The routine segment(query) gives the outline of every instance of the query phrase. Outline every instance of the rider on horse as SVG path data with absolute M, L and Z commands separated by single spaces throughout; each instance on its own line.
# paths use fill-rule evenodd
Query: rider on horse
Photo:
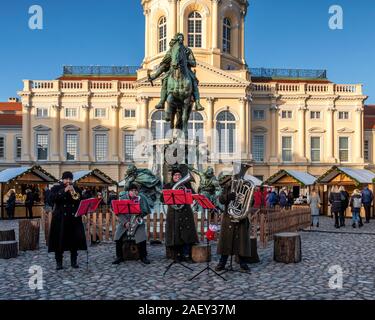
M 181 33 L 177 33 L 173 39 L 169 42 L 170 50 L 166 54 L 163 59 L 156 71 L 153 75 L 148 74 L 148 80 L 151 82 L 156 79 L 165 72 L 165 74 L 162 79 L 161 99 L 159 103 L 155 108 L 159 110 L 164 110 L 168 94 L 167 84 L 167 80 L 170 73 L 172 60 L 171 55 L 171 50 L 175 43 L 178 42 L 183 45 L 184 41 L 184 35 Z M 187 63 L 190 77 L 193 85 L 193 94 L 195 105 L 195 111 L 203 111 L 204 109 L 200 102 L 200 97 L 198 87 L 199 82 L 195 74 L 190 68 L 196 67 L 196 61 L 193 53 L 191 49 L 187 47 L 185 47 L 187 59 Z

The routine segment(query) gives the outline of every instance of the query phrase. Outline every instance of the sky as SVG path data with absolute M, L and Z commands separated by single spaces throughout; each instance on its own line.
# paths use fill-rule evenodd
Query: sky
M 103 1 L 81 0 L 1 0 L 0 21 L 0 101 L 5 101 L 23 87 L 22 79 L 47 80 L 54 79 L 61 75 L 63 65 L 140 65 L 144 55 L 144 18 L 140 0 L 109 0 Z M 375 0 L 251 0 L 246 21 L 246 59 L 249 67 L 327 69 L 329 80 L 338 83 L 360 83 L 364 85 L 364 93 L 369 96 L 367 103 L 375 104 Z M 29 8 L 33 5 L 40 5 L 43 9 L 43 30 L 33 30 L 29 29 Z M 328 27 L 331 16 L 328 9 L 333 5 L 340 5 L 343 10 L 343 30 L 333 30 Z

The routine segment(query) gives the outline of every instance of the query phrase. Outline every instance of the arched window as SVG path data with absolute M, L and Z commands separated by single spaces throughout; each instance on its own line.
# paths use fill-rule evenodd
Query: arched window
M 201 48 L 202 46 L 202 18 L 200 13 L 195 11 L 191 13 L 190 13 L 188 17 L 188 46 L 190 47 Z
M 167 133 L 170 129 L 170 123 L 167 123 L 164 119 L 165 115 L 165 111 L 157 111 L 152 114 L 152 116 L 151 121 L 152 119 L 151 128 L 152 134 L 154 139 L 162 139 L 166 138 Z
M 167 50 L 167 20 L 164 16 L 160 18 L 158 25 L 158 45 L 159 53 L 164 52 Z
M 231 51 L 231 22 L 229 18 L 224 18 L 223 23 L 223 52 L 228 53 L 232 52 Z
M 231 154 L 235 152 L 236 138 L 236 121 L 234 116 L 231 112 L 227 111 L 222 111 L 224 112 L 219 113 L 217 117 L 217 123 L 216 127 L 217 131 L 217 137 L 216 141 L 217 151 L 220 153 Z
M 202 116 L 199 112 L 192 112 L 190 116 L 189 122 L 188 125 L 188 138 L 195 141 L 198 136 L 199 142 L 203 142 L 204 140 L 204 120 Z

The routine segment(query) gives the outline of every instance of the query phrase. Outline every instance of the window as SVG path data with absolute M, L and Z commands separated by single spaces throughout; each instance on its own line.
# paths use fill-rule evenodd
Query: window
M 165 115 L 165 111 L 157 111 L 152 114 L 151 132 L 152 131 L 153 139 L 163 139 L 166 137 L 167 133 L 170 129 L 170 123 L 167 123 L 164 119 Z
M 167 50 L 167 21 L 166 17 L 162 17 L 159 21 L 158 26 L 158 33 L 159 31 L 158 38 L 158 42 L 159 46 L 158 47 L 159 53 L 163 52 Z
M 124 117 L 127 118 L 135 118 L 136 116 L 136 110 L 134 109 L 125 109 L 124 113 Z
M 37 147 L 37 160 L 41 161 L 45 161 L 48 160 L 48 152 L 49 138 L 48 134 L 38 134 L 36 135 Z
M 265 136 L 263 135 L 254 135 L 253 138 L 253 144 L 252 149 L 253 159 L 258 162 L 264 162 Z
M 348 162 L 349 160 L 349 138 L 347 137 L 340 137 L 339 140 L 339 157 L 341 162 Z
M 349 118 L 349 112 L 345 111 L 340 111 L 338 114 L 339 121 L 340 120 L 348 120 Z
M 291 162 L 292 160 L 292 137 L 282 137 L 282 160 L 285 162 Z
M 203 131 L 204 127 L 204 123 L 202 115 L 198 112 L 192 112 L 190 116 L 189 122 L 188 125 L 188 136 L 189 140 L 194 140 L 195 142 L 198 136 L 199 142 L 203 142 L 204 140 L 204 133 Z
M 217 117 L 217 128 L 218 139 L 216 139 L 218 153 L 225 153 L 229 154 L 234 153 L 236 141 L 235 140 L 236 123 L 234 115 L 228 111 L 224 111 L 219 113 Z
M 16 149 L 15 151 L 16 155 L 16 159 L 21 159 L 22 155 L 22 137 L 16 137 Z
M 228 53 L 232 52 L 231 51 L 231 22 L 229 18 L 224 18 L 223 23 L 223 52 Z
M 321 119 L 321 112 L 319 111 L 311 111 L 310 114 L 310 119 Z
M 108 143 L 107 138 L 107 134 L 95 134 L 95 155 L 96 161 L 105 161 L 107 158 L 107 147 Z
M 125 134 L 124 137 L 124 149 L 125 153 L 124 157 L 126 162 L 133 162 L 134 158 L 134 152 L 135 148 L 134 143 L 134 135 L 132 134 Z
M 293 115 L 292 111 L 284 111 L 286 110 L 282 111 L 281 115 L 282 119 L 292 119 L 292 115 Z
M 263 110 L 254 110 L 253 112 L 253 116 L 254 120 L 258 120 L 257 121 L 261 120 L 265 120 L 265 111 Z
M 76 134 L 66 134 L 66 160 L 69 161 L 76 161 L 78 157 L 78 135 Z
M 199 12 L 193 12 L 189 14 L 188 19 L 188 46 L 190 47 L 201 48 L 202 46 L 202 18 Z
M 364 142 L 364 157 L 365 161 L 369 161 L 369 142 L 370 141 L 366 140 Z
M 5 157 L 5 137 L 0 137 L 0 159 L 4 159 Z
M 321 155 L 320 148 L 321 148 L 320 143 L 320 137 L 311 137 L 311 161 L 314 162 L 320 162 L 320 153 Z
M 65 108 L 65 117 L 68 118 L 77 118 L 78 114 L 77 112 L 77 108 Z
M 47 118 L 48 116 L 48 108 L 36 108 L 36 117 L 39 118 Z
M 106 108 L 95 108 L 95 118 L 106 118 Z

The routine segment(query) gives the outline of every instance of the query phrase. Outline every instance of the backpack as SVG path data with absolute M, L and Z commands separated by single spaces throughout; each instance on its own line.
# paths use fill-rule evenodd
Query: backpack
M 361 208 L 362 204 L 362 199 L 359 197 L 353 197 L 353 208 Z

